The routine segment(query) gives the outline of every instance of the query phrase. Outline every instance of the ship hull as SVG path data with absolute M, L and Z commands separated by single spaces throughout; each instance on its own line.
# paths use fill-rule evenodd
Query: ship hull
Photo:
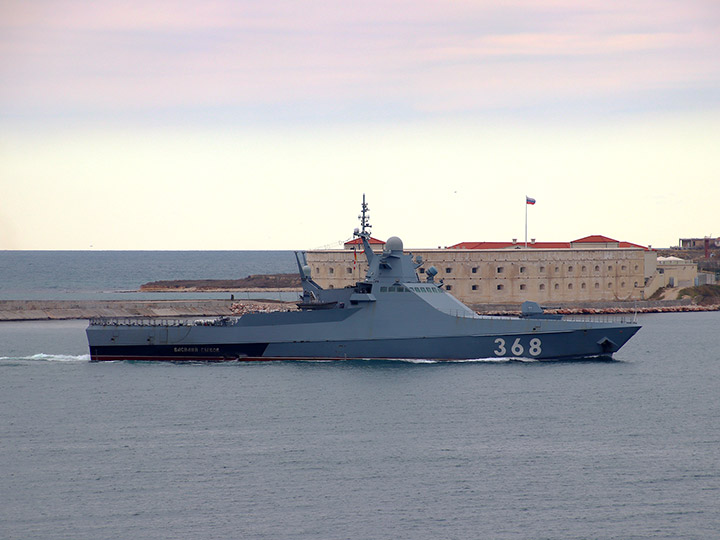
M 610 356 L 627 342 L 638 330 L 640 326 L 627 324 L 617 325 L 596 324 L 571 330 L 522 333 L 507 333 L 484 335 L 472 335 L 321 340 L 242 341 L 228 342 L 223 339 L 212 339 L 214 332 L 198 328 L 199 338 L 188 339 L 187 333 L 183 343 L 156 343 L 157 329 L 135 330 L 131 339 L 116 339 L 125 343 L 106 343 L 89 332 L 91 362 L 120 360 L 192 362 L 307 360 L 381 359 L 386 360 L 410 359 L 447 360 L 451 361 L 486 358 L 523 358 L 541 360 L 575 359 Z

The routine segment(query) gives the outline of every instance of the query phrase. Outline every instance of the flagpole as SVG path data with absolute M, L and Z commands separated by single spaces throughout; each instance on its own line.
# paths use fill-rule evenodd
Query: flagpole
M 527 197 L 526 195 L 525 210 L 525 248 L 527 248 L 527 222 L 528 210 L 527 211 L 528 204 Z

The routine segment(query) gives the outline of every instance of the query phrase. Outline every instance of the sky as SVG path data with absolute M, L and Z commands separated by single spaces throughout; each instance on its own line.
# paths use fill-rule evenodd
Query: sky
M 401 236 L 406 247 L 429 248 L 467 241 L 506 241 L 526 235 L 539 241 L 569 241 L 595 233 L 652 247 L 669 247 L 686 237 L 720 236 L 716 207 L 720 196 L 720 3 L 716 0 L 579 1 L 575 0 L 461 0 L 445 2 L 391 0 L 354 2 L 320 0 L 263 2 L 242 0 L 113 1 L 3 0 L 0 4 L 0 250 L 219 250 L 332 248 L 352 237 L 364 193 L 369 204 L 374 237 Z M 537 204 L 526 206 L 525 196 L 535 197 Z

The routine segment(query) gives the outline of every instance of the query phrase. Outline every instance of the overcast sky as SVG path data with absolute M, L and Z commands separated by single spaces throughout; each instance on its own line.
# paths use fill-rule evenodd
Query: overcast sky
M 580 2 L 576 0 L 416 2 L 390 0 L 355 2 L 311 0 L 306 2 L 194 1 L 4 1 L 0 3 L 0 249 L 306 249 L 332 245 L 351 236 L 364 192 L 370 205 L 375 237 L 401 236 L 407 247 L 433 247 L 467 241 L 523 239 L 527 209 L 529 236 L 542 241 L 570 241 L 593 233 L 660 248 L 677 244 L 678 237 L 720 236 L 716 207 L 720 196 L 720 1 L 658 0 Z M 525 195 L 536 198 L 538 204 L 526 209 Z

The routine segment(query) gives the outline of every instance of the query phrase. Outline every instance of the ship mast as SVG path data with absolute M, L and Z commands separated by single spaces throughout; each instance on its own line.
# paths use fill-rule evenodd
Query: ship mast
M 369 242 L 370 236 L 370 230 L 372 226 L 370 223 L 369 208 L 368 204 L 366 203 L 365 194 L 363 194 L 363 198 L 361 210 L 361 213 L 358 217 L 360 221 L 361 229 L 354 229 L 354 235 L 361 239 L 363 244 L 363 248 L 368 264 L 368 272 L 366 278 L 367 279 L 371 277 L 371 264 L 374 258 L 374 254 Z
M 368 213 L 369 207 L 365 199 L 365 194 L 363 194 L 362 208 L 361 213 L 358 217 L 360 221 L 361 226 L 361 230 L 359 236 L 369 236 L 370 232 L 369 230 L 372 226 L 369 222 L 370 217 Z

